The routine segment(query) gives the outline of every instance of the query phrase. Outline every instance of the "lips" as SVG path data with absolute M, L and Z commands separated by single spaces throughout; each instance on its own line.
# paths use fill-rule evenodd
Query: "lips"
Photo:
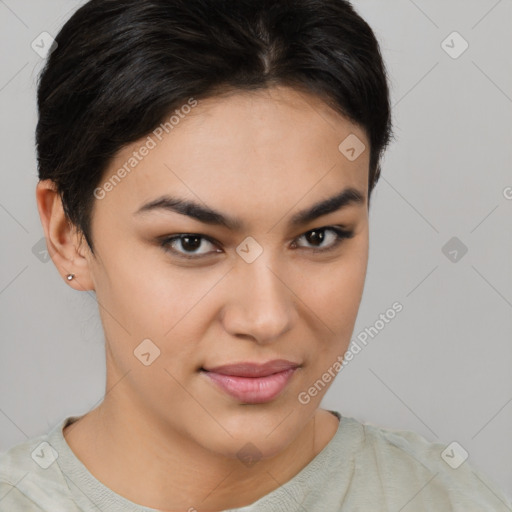
M 249 362 L 244 362 L 210 368 L 203 367 L 203 370 L 219 374 L 243 377 L 263 377 L 294 368 L 298 367 L 300 365 L 294 362 L 282 359 L 275 359 L 262 364 Z
M 278 397 L 284 389 L 300 365 L 286 360 L 274 360 L 263 364 L 252 363 L 246 362 L 201 369 L 201 373 L 207 377 L 209 381 L 232 397 L 243 403 L 255 404 L 268 402 Z

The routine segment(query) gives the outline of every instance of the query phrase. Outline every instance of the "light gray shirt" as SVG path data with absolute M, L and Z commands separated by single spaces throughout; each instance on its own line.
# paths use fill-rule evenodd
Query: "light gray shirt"
M 469 464 L 462 446 L 451 443 L 447 444 L 433 443 L 413 432 L 387 429 L 344 416 L 336 411 L 330 411 L 340 419 L 336 434 L 317 456 L 292 478 L 283 485 L 247 506 L 224 512 L 412 512 L 480 512 L 485 511 L 512 512 L 512 501 L 495 484 Z M 0 512 L 158 512 L 157 510 L 134 503 L 111 490 L 95 478 L 75 455 L 65 440 L 62 429 L 80 416 L 70 416 L 62 420 L 46 434 L 24 441 L 0 454 Z

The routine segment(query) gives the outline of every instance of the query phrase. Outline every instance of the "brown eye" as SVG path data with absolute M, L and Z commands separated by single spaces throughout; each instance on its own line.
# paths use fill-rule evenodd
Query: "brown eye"
M 203 235 L 197 234 L 181 234 L 170 237 L 168 237 L 161 241 L 161 246 L 166 250 L 180 257 L 192 259 L 197 259 L 212 253 L 221 252 L 217 250 L 211 251 L 198 251 L 203 248 L 203 249 L 209 245 L 214 246 L 213 242 Z
M 354 232 L 345 230 L 331 226 L 325 226 L 327 227 L 316 228 L 307 232 L 296 240 L 303 238 L 313 247 L 305 247 L 306 249 L 310 249 L 314 252 L 326 252 L 335 248 L 345 239 L 350 238 L 354 236 Z M 332 235 L 326 235 L 326 232 L 330 232 Z M 296 242 L 294 245 L 297 246 Z

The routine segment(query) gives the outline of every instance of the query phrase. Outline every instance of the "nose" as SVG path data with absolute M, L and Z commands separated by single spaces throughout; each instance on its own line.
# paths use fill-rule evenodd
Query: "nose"
M 224 308 L 222 319 L 225 330 L 235 337 L 251 339 L 260 344 L 267 344 L 277 340 L 291 329 L 297 317 L 292 286 L 270 266 L 269 261 L 262 256 L 249 264 L 241 260 L 234 270 L 232 270 L 228 286 L 232 291 L 229 302 Z

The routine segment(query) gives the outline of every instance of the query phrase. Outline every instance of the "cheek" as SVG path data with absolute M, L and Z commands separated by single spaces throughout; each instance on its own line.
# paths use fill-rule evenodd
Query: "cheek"
M 118 362 L 125 368 L 138 366 L 133 353 L 144 339 L 150 339 L 156 346 L 160 352 L 154 364 L 167 369 L 178 378 L 197 368 L 200 363 L 197 353 L 197 345 L 202 338 L 209 323 L 213 321 L 216 301 L 216 283 L 220 284 L 222 275 L 225 271 L 205 273 L 182 268 L 173 269 L 167 265 L 154 266 L 148 270 L 148 264 L 139 266 L 140 272 L 131 272 L 129 268 L 119 264 L 114 272 L 116 277 L 111 279 L 107 303 L 112 315 L 105 315 L 105 329 Z
M 149 271 L 134 272 L 120 264 L 111 270 L 108 285 L 102 289 L 103 295 L 97 299 L 105 307 L 101 307 L 105 334 L 112 360 L 108 362 L 111 373 L 120 378 L 127 374 L 126 381 L 143 397 L 146 403 L 155 406 L 161 401 L 170 403 L 178 397 L 180 401 L 186 399 L 181 382 L 185 384 L 200 363 L 196 350 L 204 324 L 197 322 L 202 303 L 200 299 L 207 291 L 207 283 L 203 278 L 187 279 L 184 273 L 163 274 L 156 269 Z
M 366 275 L 366 264 L 367 260 L 363 252 L 351 255 L 332 263 L 309 270 L 305 275 L 301 283 L 299 295 L 323 323 L 324 331 L 326 336 L 334 336 L 340 334 L 345 334 L 352 328 L 356 318 L 363 292 Z
M 331 354 L 340 350 L 344 346 L 348 344 L 352 335 L 360 303 L 364 281 L 359 277 L 353 274 L 349 275 L 342 273 L 330 274 L 329 279 L 323 282 L 317 277 L 315 281 L 315 291 L 306 295 L 307 299 L 303 301 L 307 306 L 303 313 L 309 318 L 311 332 L 315 335 L 316 351 L 317 355 L 321 353 Z
M 210 280 L 199 273 L 192 270 L 174 267 L 166 262 L 165 255 L 160 255 L 157 248 L 147 248 L 140 250 L 126 246 L 108 257 L 104 257 L 97 292 L 98 301 L 111 313 L 111 319 L 107 313 L 106 320 L 110 323 L 117 320 L 127 331 L 138 335 L 162 337 L 191 310 L 205 292 Z M 127 256 L 117 257 L 123 253 Z
M 311 373 L 310 378 L 315 377 L 324 372 L 326 368 L 330 367 L 338 357 L 343 355 L 350 343 L 358 313 L 364 287 L 367 263 L 366 252 L 363 247 L 361 251 L 355 251 L 349 256 L 340 259 L 336 262 L 307 273 L 297 294 L 304 302 L 305 306 L 302 310 L 302 315 L 306 315 L 309 331 L 313 337 L 314 346 L 310 354 L 309 362 Z

